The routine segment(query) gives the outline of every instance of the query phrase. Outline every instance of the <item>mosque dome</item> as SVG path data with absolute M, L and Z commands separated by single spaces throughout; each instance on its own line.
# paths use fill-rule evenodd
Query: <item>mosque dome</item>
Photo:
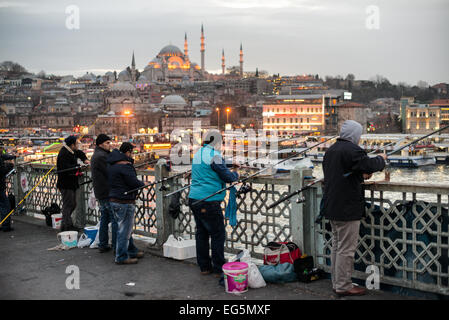
M 131 83 L 127 82 L 124 82 L 120 81 L 113 84 L 110 90 L 113 91 L 135 91 L 136 89 Z
M 181 96 L 177 95 L 169 95 L 162 99 L 163 100 L 159 103 L 163 106 L 179 106 L 177 107 L 186 106 L 187 104 L 186 102 Z
M 122 71 L 118 74 L 118 80 L 121 81 L 130 81 L 131 79 L 131 77 L 127 69 L 126 69 Z
M 182 56 L 183 54 L 183 52 L 176 46 L 170 44 L 162 48 L 158 55 L 159 56 Z

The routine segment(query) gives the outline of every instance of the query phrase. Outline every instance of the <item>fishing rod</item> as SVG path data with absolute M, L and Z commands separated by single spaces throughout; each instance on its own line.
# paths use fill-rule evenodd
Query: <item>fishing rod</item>
M 6 174 L 5 178 L 7 178 L 12 175 L 17 173 L 16 169 L 14 168 Z
M 442 131 L 448 128 L 449 128 L 449 125 L 446 126 L 428 134 L 420 138 L 418 138 L 409 143 L 408 143 L 403 146 L 391 151 L 386 154 L 387 156 L 387 157 L 412 145 L 432 135 Z M 343 175 L 346 177 L 350 176 L 353 172 L 350 172 Z M 406 138 L 402 139 L 403 140 Z
M 88 167 L 88 165 L 84 165 L 82 166 L 78 166 L 70 168 L 64 169 L 59 170 L 54 172 L 54 174 L 57 174 L 71 171 L 78 170 L 87 169 Z
M 265 168 L 260 170 L 255 173 L 243 178 L 238 180 L 235 182 L 230 184 L 230 186 L 223 188 L 216 192 L 202 199 L 196 201 L 192 203 L 192 207 L 193 206 L 206 200 L 222 192 L 232 188 L 233 187 L 237 184 L 240 183 L 247 181 L 250 179 L 271 168 L 286 161 L 298 156 L 298 155 L 306 152 L 320 145 L 325 143 L 338 137 L 339 136 L 334 136 L 314 145 L 292 155 L 280 161 L 274 165 Z
M 91 183 L 92 181 L 93 183 L 93 180 L 90 180 L 86 181 L 78 185 L 80 186 Z
M 155 163 L 159 160 L 153 160 L 155 161 L 146 162 L 133 166 L 136 168 L 138 168 L 145 165 L 150 165 Z
M 183 172 L 167 177 L 163 178 L 157 181 L 155 181 L 149 184 L 147 184 L 141 187 L 137 188 L 124 192 L 124 195 L 128 195 L 129 194 L 140 190 L 157 184 L 162 183 L 169 180 L 185 174 L 189 172 L 191 170 Z M 163 188 L 162 191 L 165 191 L 166 189 L 167 188 Z
M 293 192 L 278 200 L 272 204 L 266 209 L 271 209 L 284 201 L 285 201 L 296 195 L 297 195 L 318 183 L 324 181 L 324 177 L 316 180 L 297 190 Z M 369 153 L 369 154 L 373 154 L 391 145 L 396 144 L 405 139 L 404 137 L 403 139 L 388 144 L 376 149 Z M 304 200 L 306 199 L 302 198 L 301 199 L 297 199 L 297 203 L 300 203 L 306 201 Z
M 254 161 L 265 157 L 273 153 L 278 152 L 285 149 L 289 149 L 288 147 L 282 149 L 273 151 L 268 153 L 267 154 L 256 158 L 249 161 L 243 163 L 248 165 L 248 167 L 241 166 L 239 165 L 240 168 L 254 169 L 258 169 L 257 168 L 251 167 L 250 168 L 249 163 Z M 188 185 L 183 187 L 179 189 L 168 194 L 164 195 L 164 197 L 168 197 L 182 191 L 191 187 L 191 184 Z M 278 143 L 291 140 L 296 140 L 300 138 L 301 137 L 291 137 L 293 138 L 288 138 L 277 141 Z M 257 147 L 256 147 L 251 150 L 246 150 L 246 152 L 257 150 Z M 192 170 L 190 170 L 186 172 L 190 172 Z
M 30 164 L 36 162 L 42 161 L 43 160 L 52 158 L 57 157 L 57 155 L 53 155 L 51 156 L 45 157 L 38 159 L 30 161 L 19 163 L 16 165 L 25 165 Z

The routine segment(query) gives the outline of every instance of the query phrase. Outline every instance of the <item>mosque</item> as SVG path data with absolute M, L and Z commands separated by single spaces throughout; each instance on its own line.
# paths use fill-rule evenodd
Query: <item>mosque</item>
M 201 56 L 201 66 L 191 61 L 189 56 L 187 34 L 185 34 L 184 43 L 184 53 L 177 46 L 170 44 L 162 48 L 154 59 L 149 62 L 142 72 L 138 72 L 135 67 L 134 53 L 133 52 L 131 68 L 129 67 L 118 74 L 117 80 L 123 82 L 139 83 L 152 82 L 174 82 L 189 81 L 208 80 L 208 74 L 205 69 L 205 41 L 203 24 L 201 27 L 201 46 L 200 50 Z M 243 77 L 243 54 L 242 45 L 240 45 L 240 77 Z M 222 74 L 225 75 L 225 62 L 224 51 L 222 51 Z

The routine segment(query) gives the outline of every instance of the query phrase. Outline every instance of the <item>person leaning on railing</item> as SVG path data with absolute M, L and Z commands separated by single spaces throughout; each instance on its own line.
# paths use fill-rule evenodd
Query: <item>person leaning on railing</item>
M 228 169 L 222 156 L 220 151 L 221 147 L 221 134 L 217 131 L 212 130 L 205 136 L 203 147 L 196 152 L 193 159 L 192 170 L 192 178 L 189 196 L 189 206 L 192 210 L 196 226 L 196 230 L 195 234 L 197 259 L 201 274 L 205 274 L 214 273 L 218 276 L 222 275 L 222 267 L 225 262 L 224 252 L 225 236 L 225 224 L 221 204 L 225 197 L 226 191 L 221 192 L 206 200 L 194 205 L 195 201 L 202 199 L 218 191 L 224 187 L 226 183 L 237 181 L 239 176 L 237 172 L 233 172 Z M 209 255 L 209 236 L 211 239 L 212 259 Z
M 9 200 L 6 194 L 6 175 L 13 169 L 14 165 L 11 161 L 17 158 L 13 155 L 6 154 L 5 149 L 4 151 L 3 145 L 0 145 L 0 204 L 1 218 L 0 222 L 4 220 L 9 213 L 11 209 Z M 13 228 L 11 226 L 11 217 L 8 217 L 1 226 L 1 229 L 5 232 L 13 231 Z
M 323 161 L 324 182 L 323 205 L 323 215 L 330 221 L 332 230 L 331 271 L 332 282 L 334 292 L 340 296 L 351 295 L 362 295 L 366 293 L 365 288 L 353 286 L 351 279 L 354 266 L 354 258 L 359 236 L 360 221 L 365 213 L 365 203 L 362 182 L 371 177 L 372 173 L 383 170 L 385 166 L 386 154 L 382 154 L 373 158 L 369 157 L 363 149 L 358 146 L 363 129 L 359 123 L 348 119 L 342 125 L 339 139 L 326 151 Z M 347 172 L 352 174 L 346 176 Z

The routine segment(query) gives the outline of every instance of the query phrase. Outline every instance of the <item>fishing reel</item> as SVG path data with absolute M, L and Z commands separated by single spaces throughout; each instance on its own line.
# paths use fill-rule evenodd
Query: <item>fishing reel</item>
M 296 200 L 296 202 L 297 204 L 306 202 L 306 201 L 305 197 L 298 197 Z
M 161 188 L 160 186 L 159 191 L 170 191 L 170 186 L 171 185 L 162 183 Z
M 243 195 L 247 193 L 252 191 L 252 187 L 248 184 L 244 183 L 239 189 L 236 193 L 236 196 L 240 199 L 241 199 L 241 195 Z

